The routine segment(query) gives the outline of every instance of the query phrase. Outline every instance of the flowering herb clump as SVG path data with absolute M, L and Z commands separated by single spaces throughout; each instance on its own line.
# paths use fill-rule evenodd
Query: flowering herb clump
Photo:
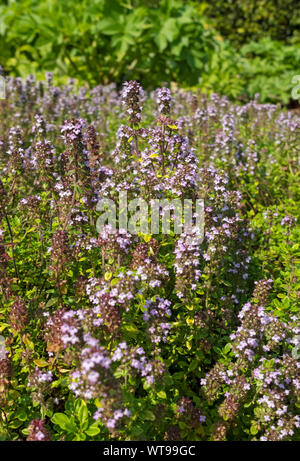
M 37 441 L 60 440 L 211 440 L 280 441 L 299 440 L 299 293 L 299 167 L 300 117 L 295 113 L 281 111 L 278 106 L 259 104 L 258 99 L 237 107 L 226 98 L 164 87 L 147 94 L 137 81 L 125 82 L 119 93 L 116 84 L 76 89 L 73 80 L 61 87 L 54 86 L 51 74 L 47 74 L 45 82 L 7 78 L 6 99 L 0 103 L 0 439 Z M 203 232 L 196 226 L 199 200 L 203 205 Z M 191 217 L 175 214 L 188 203 Z M 115 214 L 106 212 L 107 203 L 113 203 Z M 99 227 L 101 212 L 107 213 L 104 225 Z M 145 219 L 142 209 L 149 211 Z

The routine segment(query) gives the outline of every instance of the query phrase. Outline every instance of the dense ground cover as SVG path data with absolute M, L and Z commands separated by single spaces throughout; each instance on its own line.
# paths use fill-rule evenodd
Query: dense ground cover
M 6 99 L 0 102 L 0 289 L 0 354 L 0 432 L 2 440 L 297 440 L 299 398 L 297 328 L 299 288 L 299 156 L 300 118 L 273 105 L 261 105 L 255 100 L 241 107 L 214 94 L 210 97 L 178 89 L 171 94 L 165 87 L 147 95 L 135 81 L 125 85 L 120 94 L 114 85 L 75 89 L 71 82 L 62 88 L 54 87 L 49 74 L 46 83 L 8 78 Z M 186 235 L 116 232 L 96 231 L 97 203 L 107 196 L 117 201 L 119 190 L 126 190 L 129 198 L 143 197 L 148 203 L 154 198 L 205 199 L 205 238 L 199 246 Z

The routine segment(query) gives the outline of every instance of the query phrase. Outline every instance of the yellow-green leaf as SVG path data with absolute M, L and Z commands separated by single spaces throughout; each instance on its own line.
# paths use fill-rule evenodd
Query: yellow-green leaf
M 49 363 L 43 359 L 38 359 L 34 360 L 34 363 L 39 367 L 45 367 L 49 365 Z

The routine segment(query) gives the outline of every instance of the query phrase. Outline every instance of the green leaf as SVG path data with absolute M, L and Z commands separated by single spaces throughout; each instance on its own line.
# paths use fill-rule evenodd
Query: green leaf
M 232 346 L 231 343 L 227 343 L 224 348 L 223 350 L 224 354 L 228 354 L 231 349 Z
M 86 423 L 88 420 L 88 410 L 85 402 L 82 401 L 82 402 L 77 413 L 78 418 L 80 423 L 80 426 L 83 427 Z
M 153 412 L 149 410 L 145 410 L 147 411 L 144 414 L 144 419 L 147 420 L 151 421 L 155 421 L 155 416 Z
M 166 392 L 162 390 L 158 392 L 157 395 L 158 397 L 162 399 L 166 399 L 167 397 Z
M 21 421 L 26 421 L 28 417 L 27 412 L 23 409 L 18 410 L 15 414 L 14 417 L 20 420 Z
M 34 363 L 39 367 L 45 367 L 49 365 L 49 363 L 43 359 L 38 359 L 34 360 Z
M 68 432 L 74 432 L 76 431 L 76 427 L 74 423 L 68 416 L 63 413 L 56 413 L 51 419 L 52 422 L 57 425 L 63 430 L 65 430 Z
M 106 272 L 104 276 L 105 280 L 108 281 L 111 279 L 113 274 L 111 273 L 113 272 Z
M 147 243 L 150 241 L 152 236 L 150 235 L 152 234 L 144 234 L 144 241 Z
M 87 435 L 92 437 L 97 435 L 98 433 L 99 435 L 100 430 L 98 426 L 98 422 L 94 423 L 90 426 L 89 427 L 85 432 Z
M 59 298 L 52 298 L 47 302 L 45 307 L 50 307 L 57 303 L 58 299 Z
M 127 332 L 133 335 L 137 335 L 139 332 L 139 331 L 135 325 L 129 324 L 127 325 L 124 326 L 124 327 Z
M 120 34 L 122 31 L 123 27 L 120 20 L 122 18 L 113 17 L 115 18 L 106 18 L 100 21 L 97 25 L 97 31 L 100 32 L 105 35 L 111 35 Z
M 252 435 L 256 435 L 258 433 L 258 429 L 256 424 L 252 424 L 250 428 L 250 432 Z

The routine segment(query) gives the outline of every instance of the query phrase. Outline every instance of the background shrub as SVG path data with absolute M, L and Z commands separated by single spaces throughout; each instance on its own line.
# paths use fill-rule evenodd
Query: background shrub
M 300 24 L 300 3 L 296 0 L 229 0 L 225 1 L 221 0 L 212 0 L 208 2 L 198 1 L 200 11 L 204 10 L 206 15 L 212 19 L 216 27 L 224 37 L 228 38 L 236 44 L 241 45 L 251 40 L 258 40 L 267 36 L 275 40 L 281 40 L 285 42 L 289 42 L 295 38 L 299 42 Z
M 227 41 L 220 44 L 220 51 L 213 56 L 210 66 L 210 72 L 204 75 L 201 81 L 202 88 L 209 92 L 214 91 L 218 93 L 227 95 L 232 99 L 236 99 L 241 101 L 245 101 L 259 94 L 259 99 L 263 102 L 268 102 L 288 104 L 292 104 L 291 93 L 293 86 L 292 80 L 293 76 L 299 73 L 300 63 L 300 45 L 285 45 L 281 42 L 266 38 L 257 42 L 253 41 L 247 44 L 243 45 L 238 53 L 234 49 Z
M 300 46 L 298 39 L 299 8 L 295 1 L 279 2 L 270 1 L 206 2 L 170 0 L 141 1 L 131 0 L 125 4 L 118 0 L 98 0 L 77 2 L 73 0 L 40 2 L 36 0 L 4 1 L 0 7 L 0 63 L 8 74 L 24 77 L 33 74 L 43 80 L 45 71 L 54 71 L 55 80 L 65 84 L 70 76 L 80 82 L 87 82 L 91 85 L 114 82 L 121 86 L 123 81 L 133 79 L 140 81 L 145 88 L 152 89 L 165 83 L 175 82 L 182 87 L 199 87 L 207 93 L 217 92 L 239 102 L 249 100 L 259 93 L 262 102 L 289 104 L 291 100 L 292 77 L 298 74 Z
M 53 71 L 60 76 L 67 75 L 98 83 L 119 82 L 132 78 L 141 80 L 148 87 L 153 87 L 164 81 L 181 81 L 194 86 L 203 72 L 207 72 L 210 56 L 217 47 L 217 41 L 210 30 L 205 29 L 202 18 L 193 4 L 181 2 L 177 0 L 164 0 L 160 2 L 132 2 L 125 5 L 116 0 L 100 0 L 77 2 L 72 0 L 41 2 L 34 0 L 23 0 L 19 2 L 0 6 L 0 34 L 3 43 L 0 54 L 0 60 L 6 71 L 16 75 L 26 75 L 31 72 L 42 75 L 44 70 Z

